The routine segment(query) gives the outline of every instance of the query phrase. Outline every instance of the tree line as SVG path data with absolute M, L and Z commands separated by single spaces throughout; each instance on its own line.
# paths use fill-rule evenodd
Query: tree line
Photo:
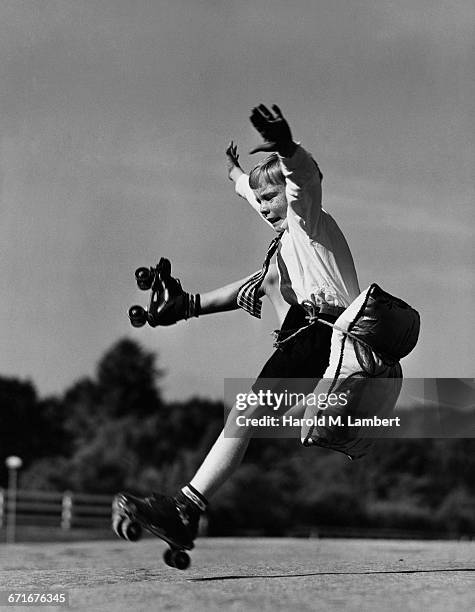
M 171 493 L 187 482 L 203 459 L 223 425 L 225 407 L 222 402 L 196 397 L 180 402 L 165 402 L 159 386 L 164 375 L 157 364 L 157 356 L 133 340 L 124 337 L 107 350 L 98 363 L 94 375 L 78 380 L 60 396 L 40 398 L 32 382 L 0 376 L 0 486 L 6 488 L 8 477 L 4 459 L 10 455 L 20 455 L 24 462 L 20 483 L 21 488 L 113 494 L 124 489 L 142 495 L 154 490 Z M 321 527 L 374 527 L 432 531 L 460 535 L 475 534 L 475 444 L 473 439 L 388 439 L 375 444 L 373 452 L 362 461 L 350 462 L 343 455 L 321 449 L 302 447 L 297 439 L 253 439 L 248 453 L 239 470 L 210 502 L 210 534 L 258 533 L 266 535 L 296 534 Z

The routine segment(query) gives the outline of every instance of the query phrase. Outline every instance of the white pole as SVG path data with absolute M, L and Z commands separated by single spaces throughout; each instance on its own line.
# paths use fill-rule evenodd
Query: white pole
M 66 530 L 71 528 L 72 520 L 72 516 L 73 500 L 72 493 L 68 491 L 63 493 L 62 502 L 61 527 L 61 528 Z
M 18 470 L 22 465 L 22 461 L 19 457 L 13 456 L 8 456 L 5 463 L 8 469 L 8 493 L 7 500 L 8 498 L 6 524 L 6 543 L 15 543 L 16 519 L 16 508 L 17 486 L 17 476 Z

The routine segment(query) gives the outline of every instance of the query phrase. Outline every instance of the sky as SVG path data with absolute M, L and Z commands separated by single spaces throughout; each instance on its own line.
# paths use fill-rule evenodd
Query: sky
M 40 395 L 61 394 L 79 378 L 93 375 L 99 359 L 119 338 L 131 337 L 158 354 L 158 364 L 166 373 L 162 385 L 166 398 L 179 399 L 197 395 L 222 399 L 224 378 L 255 376 L 273 349 L 270 332 L 278 325 L 269 305 L 264 306 L 262 322 L 240 311 L 205 317 L 162 329 L 131 328 L 126 312 L 133 303 L 147 304 L 147 296 L 135 287 L 134 269 L 168 256 L 186 291 L 203 293 L 257 270 L 273 233 L 238 196 L 226 175 L 224 151 L 231 138 L 237 142 L 245 170 L 259 159 L 247 153 L 259 140 L 248 119 L 252 106 L 278 103 L 289 121 L 296 139 L 315 155 L 324 173 L 324 207 L 336 218 L 352 249 L 362 289 L 374 282 L 413 305 L 422 315 L 419 346 L 401 364 L 407 377 L 473 377 L 475 335 L 473 322 L 474 280 L 474 77 L 475 4 L 470 0 L 292 0 L 2 0 L 0 7 L 0 168 L 1 202 L 0 247 L 2 266 L 0 375 L 33 381 Z

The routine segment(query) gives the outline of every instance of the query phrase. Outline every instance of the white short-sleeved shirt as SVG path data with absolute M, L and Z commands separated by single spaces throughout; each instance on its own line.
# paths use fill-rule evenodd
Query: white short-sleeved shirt
M 278 257 L 278 267 L 282 287 L 289 283 L 298 303 L 309 300 L 314 296 L 329 304 L 347 307 L 360 293 L 359 285 L 352 255 L 344 235 L 333 218 L 321 206 L 321 175 L 317 165 L 308 152 L 299 145 L 291 158 L 280 157 L 282 170 L 286 180 L 287 218 Z M 235 188 L 238 195 L 248 200 L 251 206 L 260 214 L 260 207 L 249 184 L 249 176 L 243 173 L 236 182 Z

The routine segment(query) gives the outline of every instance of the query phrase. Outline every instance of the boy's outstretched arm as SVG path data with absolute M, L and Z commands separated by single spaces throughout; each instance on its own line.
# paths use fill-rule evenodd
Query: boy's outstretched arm
M 321 211 L 322 189 L 322 176 L 319 166 L 307 151 L 293 140 L 289 125 L 278 106 L 272 105 L 272 111 L 262 104 L 253 109 L 250 119 L 251 123 L 264 139 L 264 143 L 254 148 L 251 153 L 262 151 L 274 151 L 278 153 L 286 185 L 286 197 L 288 205 L 287 219 L 289 223 L 298 224 L 302 218 L 305 222 L 306 232 L 313 235 L 317 230 Z
M 237 281 L 233 282 L 227 285 L 203 294 L 201 294 L 201 314 L 210 314 L 234 310 L 238 308 L 237 299 L 238 293 L 241 288 L 255 273 Z M 280 292 L 279 283 L 279 277 L 276 264 L 271 264 L 263 282 L 258 291 L 258 297 L 262 298 L 266 295 L 272 304 L 281 323 L 288 309 L 288 305 L 283 299 Z
M 208 314 L 230 311 L 238 309 L 237 297 L 240 289 L 255 273 L 224 286 L 202 294 L 192 294 L 184 291 L 179 280 L 168 274 L 159 277 L 159 283 L 156 287 L 152 306 L 149 310 L 149 322 L 153 327 L 173 325 L 179 321 Z M 259 291 L 259 298 L 266 293 L 262 286 Z
M 235 145 L 233 141 L 231 141 L 225 151 L 228 175 L 228 178 L 234 182 L 236 182 L 244 173 L 239 163 L 239 155 L 237 151 L 237 145 Z
M 252 275 L 234 282 L 214 290 L 201 294 L 201 309 L 200 314 L 210 314 L 229 311 L 238 309 L 237 299 L 238 291 L 242 286 Z
M 159 276 L 159 284 L 155 288 L 154 298 L 149 308 L 147 320 L 152 327 L 173 325 L 179 321 L 210 314 L 235 310 L 239 308 L 237 300 L 240 289 L 251 278 L 255 276 L 256 272 L 246 277 L 205 293 L 199 294 L 191 294 L 184 291 L 179 280 L 170 276 L 171 266 L 169 260 L 162 260 L 168 263 L 168 273 Z M 274 308 L 281 324 L 289 307 L 280 295 L 278 270 L 275 264 L 271 264 L 264 280 L 257 294 L 260 299 L 266 295 Z M 135 317 L 132 310 L 142 308 L 134 305 L 128 312 L 133 325 Z M 133 326 L 141 328 L 142 324 Z

